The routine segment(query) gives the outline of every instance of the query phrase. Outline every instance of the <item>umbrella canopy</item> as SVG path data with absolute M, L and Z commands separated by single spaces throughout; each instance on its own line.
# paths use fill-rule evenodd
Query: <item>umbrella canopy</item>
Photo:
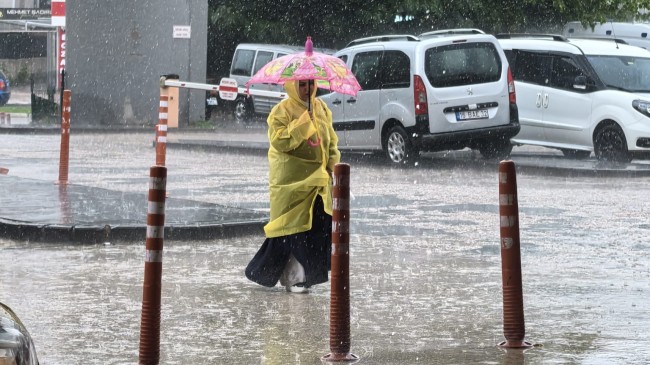
M 259 83 L 266 83 L 283 84 L 288 81 L 301 80 L 316 80 L 317 87 L 341 93 L 355 96 L 361 88 L 355 77 L 342 60 L 333 56 L 313 51 L 313 45 L 311 37 L 307 37 L 305 45 L 305 51 L 280 57 L 268 63 L 259 70 L 246 84 L 247 88 L 252 84 Z

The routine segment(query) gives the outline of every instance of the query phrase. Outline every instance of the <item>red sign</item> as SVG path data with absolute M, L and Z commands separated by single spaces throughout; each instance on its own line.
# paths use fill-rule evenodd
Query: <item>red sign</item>
M 65 0 L 51 0 L 51 25 L 56 26 L 65 27 Z
M 58 31 L 58 37 L 57 44 L 58 42 L 57 55 L 57 61 L 58 81 L 59 89 L 61 86 L 61 73 L 65 68 L 66 46 L 66 37 L 65 30 L 59 26 Z

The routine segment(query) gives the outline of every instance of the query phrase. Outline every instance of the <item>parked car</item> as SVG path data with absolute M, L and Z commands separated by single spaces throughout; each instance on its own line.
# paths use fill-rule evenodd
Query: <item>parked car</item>
M 290 54 L 304 51 L 304 46 L 279 45 L 275 44 L 260 44 L 242 43 L 237 46 L 233 56 L 230 73 L 230 78 L 236 80 L 239 87 L 243 87 L 250 78 L 266 64 L 276 58 Z M 243 121 L 251 117 L 255 114 L 260 114 L 267 115 L 275 105 L 281 101 L 281 98 L 265 96 L 247 96 L 242 94 L 235 100 L 234 113 L 236 120 Z M 250 90 L 259 90 L 280 92 L 284 92 L 283 86 L 275 84 L 254 84 L 250 86 Z M 315 51 L 330 54 L 335 50 L 320 48 L 314 48 Z
M 34 342 L 31 336 L 24 325 L 12 309 L 8 306 L 0 302 L 0 364 L 5 365 L 38 365 L 39 363 Z
M 420 35 L 385 35 L 354 40 L 334 55 L 345 61 L 363 88 L 355 97 L 332 92 L 321 97 L 332 110 L 334 127 L 339 132 L 339 148 L 344 150 L 383 151 L 392 162 L 399 164 L 415 161 L 421 151 L 438 151 L 468 148 L 477 149 L 486 158 L 505 158 L 511 151 L 510 138 L 517 134 L 519 127 L 515 90 L 507 60 L 496 38 L 480 31 L 462 29 L 431 32 Z
M 516 84 L 521 130 L 511 141 L 516 144 L 528 144 L 560 149 L 565 156 L 572 158 L 587 158 L 593 151 L 599 160 L 629 162 L 635 155 L 640 157 L 650 151 L 650 51 L 611 40 L 568 39 L 560 35 L 506 35 L 498 36 L 508 58 Z
M 650 48 L 650 38 L 647 37 L 650 33 L 650 23 L 634 23 L 616 22 L 596 23 L 594 27 L 584 26 L 579 21 L 573 21 L 565 24 L 563 31 L 564 36 L 570 38 L 591 38 L 608 39 L 612 40 L 617 39 L 621 40 L 628 44 L 648 49 Z
M 8 79 L 2 71 L 0 71 L 0 106 L 6 105 L 8 102 L 11 95 L 10 84 L 10 83 Z

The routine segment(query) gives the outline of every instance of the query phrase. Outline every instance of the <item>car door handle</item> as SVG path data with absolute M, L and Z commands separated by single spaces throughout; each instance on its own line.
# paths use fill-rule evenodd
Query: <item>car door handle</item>
M 356 99 L 352 98 L 350 99 L 349 99 L 345 102 L 350 103 L 356 103 Z
M 537 93 L 536 96 L 536 107 L 540 108 L 542 103 L 542 97 L 541 93 Z
M 333 106 L 334 105 L 338 105 L 342 103 L 341 100 L 337 99 L 333 100 L 335 101 L 332 101 Z
M 548 108 L 549 100 L 549 94 L 545 93 L 544 95 L 543 106 L 544 108 Z

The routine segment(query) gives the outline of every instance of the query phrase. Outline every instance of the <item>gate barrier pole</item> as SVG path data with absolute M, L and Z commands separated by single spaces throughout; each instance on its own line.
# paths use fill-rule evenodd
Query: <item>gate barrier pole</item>
M 349 277 L 349 206 L 350 164 L 338 163 L 334 168 L 332 196 L 333 198 L 331 264 L 331 292 L 330 315 L 330 353 L 322 357 L 322 360 L 329 362 L 355 362 L 359 360 L 357 356 L 350 353 L 351 342 L 350 331 L 350 300 Z
M 167 168 L 163 166 L 151 166 L 150 171 L 150 181 L 148 197 L 146 243 L 141 322 L 139 354 L 139 365 L 159 365 L 160 353 L 160 331 L 161 297 L 162 268 L 165 210 L 165 199 Z
M 68 184 L 69 156 L 70 132 L 71 93 L 71 90 L 63 90 L 61 121 L 61 137 L 60 154 L 59 175 L 58 184 Z
M 502 273 L 503 297 L 503 324 L 505 341 L 498 344 L 498 346 L 508 348 L 525 348 L 532 347 L 531 343 L 525 341 L 525 328 L 523 302 L 520 245 L 519 220 L 515 165 L 513 161 L 501 161 L 499 165 L 499 202 Z

